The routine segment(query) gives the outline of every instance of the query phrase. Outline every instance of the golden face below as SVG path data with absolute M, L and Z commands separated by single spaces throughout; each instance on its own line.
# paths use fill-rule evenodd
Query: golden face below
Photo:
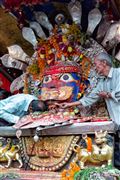
M 60 87 L 56 89 L 57 88 L 50 89 L 52 88 L 48 88 L 44 87 L 46 88 L 42 88 L 41 93 L 41 99 L 45 101 L 46 100 L 61 100 L 61 101 L 69 99 L 71 96 L 73 91 L 73 87 L 65 86 L 64 87 Z

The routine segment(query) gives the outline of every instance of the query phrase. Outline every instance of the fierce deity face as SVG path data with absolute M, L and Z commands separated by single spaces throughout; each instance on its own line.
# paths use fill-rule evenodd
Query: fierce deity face
M 87 87 L 87 80 L 86 82 L 84 81 L 83 83 L 83 80 L 81 76 L 78 71 L 80 71 L 81 70 L 77 67 L 73 66 L 65 66 L 65 65 L 61 67 L 61 66 L 52 67 L 52 69 L 48 70 L 45 76 L 44 77 L 42 86 L 41 91 L 41 99 L 45 101 L 48 100 L 64 101 L 73 102 L 71 101 L 75 101 L 79 98 L 79 94 L 81 96 L 83 92 L 82 92 L 85 87 Z

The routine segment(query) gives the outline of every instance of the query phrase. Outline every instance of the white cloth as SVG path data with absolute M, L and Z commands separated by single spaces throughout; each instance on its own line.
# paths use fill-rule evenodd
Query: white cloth
M 112 97 L 112 98 L 105 99 L 107 106 L 108 111 L 111 119 L 117 124 L 120 125 L 120 68 L 111 68 L 107 78 L 103 79 L 101 79 L 96 88 L 93 89 L 88 95 L 83 97 L 80 101 L 81 102 L 83 106 L 89 106 L 98 101 L 100 97 L 98 95 L 99 92 L 103 91 L 111 93 Z
M 23 116 L 27 113 L 30 103 L 34 100 L 37 100 L 37 97 L 34 96 L 29 94 L 17 94 L 15 95 L 14 95 L 2 100 L 0 100 L 0 118 L 6 120 L 6 121 L 11 123 L 15 123 Z

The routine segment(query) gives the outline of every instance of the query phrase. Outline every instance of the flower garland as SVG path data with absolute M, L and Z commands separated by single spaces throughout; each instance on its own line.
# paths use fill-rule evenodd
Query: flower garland
M 40 40 L 39 44 L 38 45 L 38 52 L 41 57 L 42 54 L 46 60 L 48 65 L 49 63 L 50 65 L 49 60 L 56 60 L 54 59 L 60 60 L 64 57 L 63 61 L 64 60 L 71 60 L 73 56 L 81 56 L 81 52 L 76 48 L 78 46 L 76 45 L 80 43 L 80 29 L 76 26 L 78 25 L 72 24 L 74 25 L 69 25 L 69 29 L 68 26 L 64 26 L 64 30 L 66 28 L 67 33 L 61 32 L 63 33 L 58 33 L 58 28 L 56 27 L 54 28 L 53 33 L 47 40 Z M 61 26 L 61 31 L 63 28 L 63 26 Z M 73 39 L 70 39 L 72 35 Z
M 83 72 L 83 78 L 88 78 L 91 66 L 91 62 L 90 62 L 89 58 L 85 57 L 85 55 L 81 53 L 79 47 L 81 43 L 81 38 L 84 39 L 82 36 L 80 29 L 77 25 L 73 23 L 72 25 L 61 25 L 61 31 L 59 34 L 59 29 L 56 25 L 55 27 L 52 34 L 49 38 L 45 40 L 41 39 L 40 40 L 37 47 L 37 56 L 36 58 L 37 60 L 33 62 L 33 64 L 28 67 L 28 72 L 33 75 L 35 76 L 35 75 L 39 74 L 39 78 L 40 80 L 43 78 L 45 67 L 48 66 L 54 65 L 55 61 L 76 61 L 77 59 L 77 63 L 80 64 L 81 68 Z
M 88 152 L 92 152 L 92 139 L 89 137 L 88 136 L 86 140 L 87 148 Z
M 40 72 L 39 65 L 38 66 L 38 61 L 35 60 L 32 64 L 27 67 L 27 73 L 33 75 L 33 77 L 35 80 L 37 75 L 38 76 Z
M 76 163 L 72 162 L 71 161 L 69 169 L 67 171 L 66 169 L 62 171 L 64 172 L 61 173 L 62 178 L 61 176 L 61 180 L 73 180 L 74 178 L 74 174 L 80 171 L 80 168 Z

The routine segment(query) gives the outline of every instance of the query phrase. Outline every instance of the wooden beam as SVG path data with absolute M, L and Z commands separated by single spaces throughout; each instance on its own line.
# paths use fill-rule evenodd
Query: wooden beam
M 49 136 L 72 135 L 79 135 L 84 133 L 89 134 L 94 134 L 95 131 L 99 131 L 101 130 L 106 131 L 107 129 L 108 133 L 115 133 L 115 126 L 113 122 L 112 121 L 108 121 L 106 122 L 95 122 L 79 123 L 75 123 L 70 125 L 60 126 L 58 127 L 54 126 L 50 128 L 48 126 L 48 128 L 46 127 L 40 130 L 39 132 L 39 136 Z M 5 137 L 12 137 L 16 136 L 16 132 L 17 130 L 12 127 L 8 126 L 9 127 L 4 126 L 6 127 L 0 127 L 0 136 Z M 36 128 L 32 128 L 34 129 L 22 129 L 22 136 L 34 136 L 36 132 Z

